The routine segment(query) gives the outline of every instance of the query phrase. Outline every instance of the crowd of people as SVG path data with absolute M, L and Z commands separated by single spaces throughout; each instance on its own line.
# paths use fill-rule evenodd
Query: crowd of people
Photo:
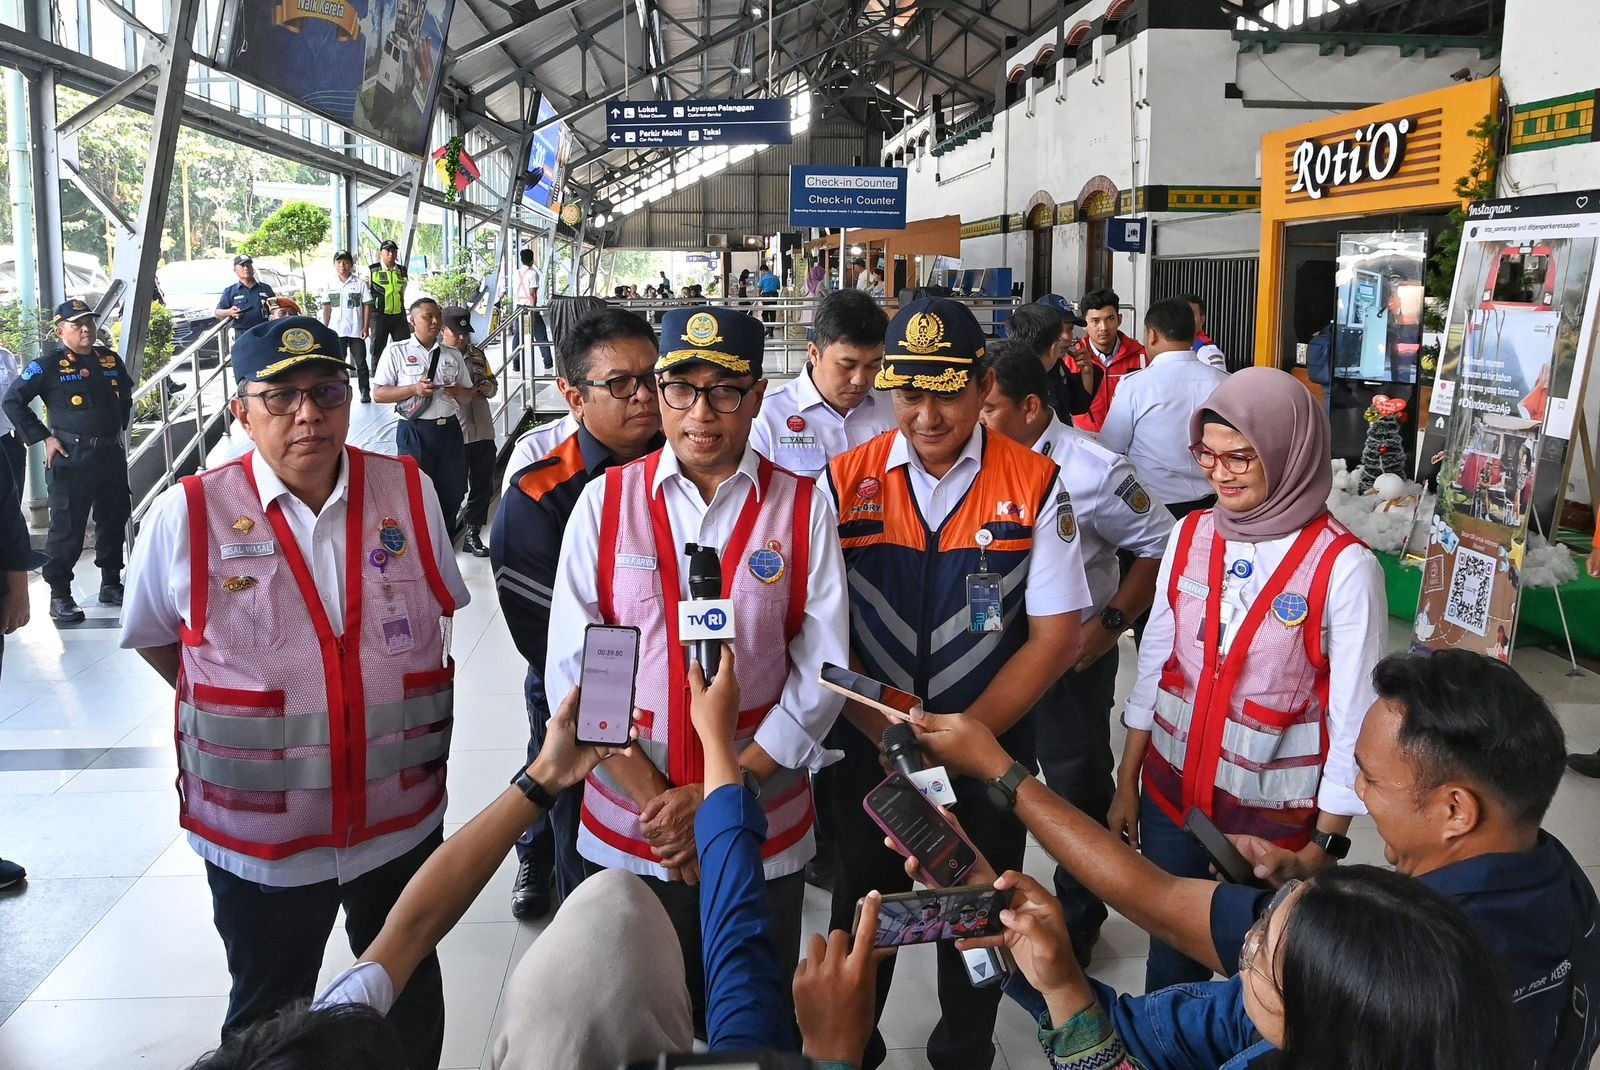
M 378 302 L 346 299 L 348 259 L 318 318 L 263 319 L 238 333 L 232 411 L 255 450 L 164 492 L 144 519 L 127 571 L 121 645 L 136 650 L 176 692 L 180 823 L 204 862 L 233 986 L 210 1070 L 336 1066 L 436 1070 L 445 1006 L 436 947 L 515 849 L 514 916 L 553 917 L 512 971 L 490 1059 L 498 1067 L 684 1066 L 742 1051 L 759 1066 L 879 1067 L 887 1053 L 878 1025 L 897 966 L 875 942 L 883 895 L 955 883 L 921 868 L 917 835 L 889 837 L 864 802 L 907 757 L 885 734 L 904 730 L 949 793 L 926 820 L 971 848 L 958 883 L 1000 892 L 999 932 L 986 937 L 977 891 L 893 920 L 894 944 L 935 940 L 939 1019 L 925 1047 L 938 1070 L 992 1066 L 1000 1001 L 1012 998 L 1039 1022 L 1040 1064 L 1063 1068 L 1586 1066 L 1600 1042 L 1589 1012 L 1600 907 L 1586 874 L 1540 825 L 1565 768 L 1564 737 L 1547 702 L 1501 661 L 1457 651 L 1385 655 L 1386 611 L 1378 561 L 1325 507 L 1331 478 L 1328 417 L 1300 382 L 1273 368 L 1226 371 L 1195 294 L 1152 302 L 1133 337 L 1113 291 L 1022 305 L 997 341 L 959 300 L 909 300 L 890 318 L 864 287 L 820 299 L 802 374 L 772 390 L 762 372 L 767 324 L 740 309 L 689 304 L 650 320 L 610 306 L 559 333 L 554 358 L 568 417 L 519 444 L 486 545 L 494 436 L 471 431 L 471 409 L 495 388 L 465 315 L 421 299 L 363 368 Z M 470 598 L 453 549 L 462 524 L 465 549 L 490 555 L 503 617 L 525 665 L 528 753 L 499 797 L 446 841 L 442 831 L 454 698 L 450 619 Z M 639 644 L 629 740 L 604 746 L 578 742 L 587 631 L 634 628 Z M 1151 934 L 1144 992 L 1122 994 L 1084 975 L 1111 909 Z M 401 408 L 399 457 L 346 443 L 353 393 Z M 689 642 L 707 551 L 732 635 L 710 646 Z M 844 667 L 916 697 L 911 712 L 820 686 L 824 666 Z M 1131 630 L 1138 661 L 1120 762 L 1111 751 L 1117 668 Z M 1219 883 L 1195 822 L 1220 829 L 1254 879 Z M 318 992 L 321 954 L 341 911 L 356 964 Z M 1394 869 L 1341 865 L 1364 813 Z M 800 913 L 808 880 L 831 892 L 830 934 L 805 936 Z M 1021 872 L 1030 835 L 1056 863 L 1050 888 Z M 27 423 L 14 386 L 4 408 L 30 441 L 49 429 Z M 1003 984 L 971 971 L 972 953 L 988 952 Z M 93 384 L 114 402 L 126 393 L 108 368 Z

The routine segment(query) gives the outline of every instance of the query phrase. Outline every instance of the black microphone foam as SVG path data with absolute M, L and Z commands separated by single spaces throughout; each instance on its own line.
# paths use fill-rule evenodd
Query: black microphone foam
M 684 547 L 689 559 L 687 584 L 691 600 L 711 600 L 721 598 L 722 580 L 719 554 L 714 547 L 702 546 L 690 543 Z M 699 640 L 696 644 L 696 658 L 700 662 L 707 686 L 713 682 L 720 664 L 721 640 Z
M 909 778 L 913 773 L 922 771 L 925 767 L 925 757 L 911 725 L 903 722 L 898 722 L 887 727 L 882 736 L 882 745 L 885 756 L 896 770 Z

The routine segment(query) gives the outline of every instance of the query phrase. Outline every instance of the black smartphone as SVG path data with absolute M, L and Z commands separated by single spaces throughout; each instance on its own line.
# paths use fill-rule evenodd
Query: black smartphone
M 864 808 L 904 854 L 916 858 L 921 867 L 922 879 L 934 888 L 944 888 L 960 882 L 978 861 L 978 852 L 954 827 L 940 808 L 926 798 L 908 778 L 896 771 L 871 791 L 863 801 Z
M 586 628 L 580 675 L 580 694 L 577 715 L 576 737 L 579 744 L 605 746 L 625 746 L 629 741 L 632 724 L 640 634 L 639 628 L 591 624 Z
M 927 889 L 882 896 L 873 942 L 875 948 L 885 948 L 989 936 L 1004 931 L 999 914 L 1010 904 L 1011 895 L 984 884 L 938 889 Z M 855 916 L 857 924 L 865 902 L 858 899 Z
M 1211 860 L 1219 875 L 1228 883 L 1264 887 L 1264 883 L 1255 876 L 1253 867 L 1216 826 L 1200 809 L 1192 807 L 1186 814 L 1184 827 L 1187 832 L 1198 841 Z

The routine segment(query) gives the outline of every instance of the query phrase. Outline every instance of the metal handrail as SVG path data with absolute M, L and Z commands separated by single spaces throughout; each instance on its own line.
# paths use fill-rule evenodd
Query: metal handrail
M 127 460 L 130 469 L 142 458 L 156 449 L 159 441 L 164 463 L 163 475 L 132 509 L 129 522 L 129 539 L 158 496 L 177 482 L 176 471 L 197 453 L 203 466 L 208 434 L 216 424 L 225 422 L 231 413 L 225 400 L 231 391 L 228 384 L 231 373 L 230 336 L 225 322 L 218 321 L 195 338 L 169 361 L 135 388 L 131 399 L 134 408 L 153 394 L 159 396 L 161 415 L 158 420 L 138 425 L 145 433 L 138 444 L 130 449 Z M 174 400 L 172 379 L 175 373 L 186 368 L 192 376 L 193 389 Z M 214 341 L 219 355 L 217 367 L 202 375 L 201 358 L 208 345 Z M 207 390 L 217 383 L 221 383 L 223 402 L 208 413 L 205 401 Z M 187 443 L 175 447 L 173 437 L 175 430 L 186 424 L 193 424 L 193 434 Z

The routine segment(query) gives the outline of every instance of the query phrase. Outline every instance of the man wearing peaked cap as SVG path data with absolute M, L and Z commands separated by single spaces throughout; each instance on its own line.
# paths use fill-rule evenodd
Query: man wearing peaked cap
M 995 783 L 956 777 L 956 812 L 973 844 L 1001 870 L 1022 866 L 1026 833 L 1011 813 L 988 800 L 1006 797 L 1036 767 L 1029 710 L 1069 663 L 1082 611 L 1092 605 L 1069 501 L 1055 462 L 979 426 L 979 414 L 995 379 L 986 362 L 988 340 L 967 306 L 953 300 L 933 297 L 905 305 L 889 324 L 878 387 L 892 391 L 897 428 L 831 461 L 824 484 L 837 507 L 853 622 L 850 652 L 866 674 L 919 696 L 929 713 L 968 713 L 1014 744 L 1021 763 Z M 905 891 L 911 882 L 860 802 L 882 779 L 878 746 L 889 720 L 877 712 L 851 703 L 828 743 L 845 754 L 831 775 L 838 840 L 831 927 L 849 927 L 856 901 L 870 889 Z M 928 1041 L 928 1061 L 938 1070 L 990 1066 L 1000 989 L 970 987 L 960 953 L 943 943 L 937 952 L 942 1020 Z M 882 1037 L 874 1033 L 863 1066 L 876 1067 L 885 1058 Z M 893 960 L 883 962 L 878 981 L 879 1013 L 893 976 Z
M 180 824 L 205 864 L 215 920 L 233 981 L 223 1032 L 229 1035 L 314 992 L 323 952 L 340 907 L 356 954 L 375 937 L 404 885 L 441 841 L 452 696 L 446 618 L 468 601 L 436 495 L 413 461 L 346 446 L 352 389 L 338 334 L 312 317 L 290 317 L 244 331 L 231 350 L 238 386 L 231 413 L 256 447 L 242 458 L 182 480 L 154 501 L 134 549 L 120 646 L 137 650 L 176 691 Z M 442 984 L 436 959 L 430 956 L 408 983 L 390 1014 L 413 1070 L 438 1067 L 443 1034 Z
M 701 799 L 702 759 L 688 712 L 688 670 L 692 649 L 682 633 L 693 628 L 689 571 L 715 568 L 722 578 L 720 595 L 733 603 L 731 646 L 744 709 L 738 733 L 751 821 L 763 826 L 769 936 L 791 975 L 798 961 L 804 867 L 815 851 L 810 776 L 835 758 L 823 745 L 841 702 L 816 684 L 822 662 L 845 663 L 847 626 L 843 566 L 831 511 L 812 481 L 775 467 L 749 446 L 750 431 L 764 393 L 762 323 L 743 312 L 695 305 L 664 314 L 656 368 L 665 446 L 586 485 L 566 530 L 552 592 L 545 680 L 547 694 L 564 695 L 578 683 L 587 624 L 637 626 L 641 634 L 636 701 L 640 747 L 597 768 L 584 793 L 578 849 L 592 864 L 639 873 L 662 901 L 680 935 L 692 1001 L 703 1020 L 704 995 L 694 818 Z
M 72 580 L 92 512 L 95 523 L 95 563 L 102 573 L 98 599 L 104 605 L 120 605 L 123 597 L 122 574 L 124 540 L 131 500 L 123 436 L 131 416 L 134 382 L 118 354 L 96 343 L 95 312 L 82 300 L 70 300 L 56 307 L 54 321 L 61 346 L 29 364 L 10 387 L 3 403 L 4 413 L 26 444 L 43 443 L 50 508 L 50 530 L 44 550 L 50 559 L 41 572 L 51 589 L 50 617 L 57 625 L 79 623 L 85 616 L 73 597 Z M 49 423 L 42 422 L 29 405 L 36 397 L 43 400 Z

